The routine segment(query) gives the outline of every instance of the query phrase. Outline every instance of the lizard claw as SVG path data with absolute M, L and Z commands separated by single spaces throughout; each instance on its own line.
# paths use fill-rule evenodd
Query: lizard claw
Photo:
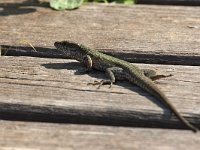
M 94 81 L 93 83 L 89 83 L 86 85 L 98 85 L 97 89 L 100 89 L 101 86 L 106 84 L 110 84 L 109 88 L 113 87 L 112 86 L 112 82 L 109 80 L 103 80 L 99 81 Z
M 103 85 L 104 81 L 105 80 L 102 80 L 96 84 L 100 85 L 96 88 L 99 89 L 101 89 L 99 88 Z
M 113 83 L 111 81 L 110 84 L 109 88 L 112 88 Z
M 95 85 L 99 84 L 99 81 L 96 81 L 96 80 L 92 83 L 87 83 L 87 85 Z

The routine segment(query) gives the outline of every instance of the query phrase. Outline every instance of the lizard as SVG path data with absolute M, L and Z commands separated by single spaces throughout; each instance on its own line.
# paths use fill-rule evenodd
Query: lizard
M 199 128 L 197 128 L 184 118 L 176 109 L 171 103 L 164 93 L 163 93 L 153 81 L 155 79 L 157 79 L 154 72 L 152 74 L 152 70 L 143 70 L 136 66 L 124 60 L 105 54 L 98 51 L 85 46 L 82 44 L 77 43 L 69 41 L 58 41 L 54 43 L 54 45 L 57 49 L 58 50 L 62 51 L 64 55 L 68 58 L 74 59 L 78 61 L 86 66 L 86 70 L 84 71 L 88 72 L 92 69 L 94 69 L 105 72 L 109 78 L 108 80 L 102 80 L 99 82 L 97 81 L 93 83 L 91 83 L 95 85 L 99 84 L 99 87 L 104 84 L 110 84 L 110 87 L 117 80 L 123 80 L 125 79 L 134 84 L 135 84 L 159 100 L 167 106 L 187 128 L 193 130 L 191 131 L 197 132 Z M 158 78 L 160 78 L 159 75 Z

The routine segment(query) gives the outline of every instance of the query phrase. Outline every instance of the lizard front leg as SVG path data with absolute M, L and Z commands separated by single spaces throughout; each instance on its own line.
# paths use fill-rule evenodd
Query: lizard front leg
M 89 73 L 92 68 L 92 60 L 90 56 L 88 55 L 84 55 L 83 58 L 82 62 L 85 66 L 87 68 L 83 71 L 81 71 L 81 74 Z
M 111 89 L 112 84 L 115 83 L 115 75 L 120 76 L 116 74 L 122 74 L 123 69 L 122 69 L 118 67 L 109 67 L 111 68 L 107 68 L 105 72 L 106 72 L 106 76 L 107 75 L 109 79 L 106 80 L 96 81 L 93 83 L 88 83 L 94 85 L 99 85 L 98 88 L 99 89 L 102 85 L 109 84 Z

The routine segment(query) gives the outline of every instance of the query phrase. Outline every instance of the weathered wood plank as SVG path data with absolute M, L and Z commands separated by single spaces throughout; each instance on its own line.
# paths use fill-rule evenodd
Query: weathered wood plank
M 54 41 L 66 39 L 76 41 L 115 55 L 130 61 L 154 63 L 182 64 L 199 65 L 199 47 L 200 43 L 199 16 L 199 7 L 175 7 L 104 5 L 85 5 L 75 11 L 64 11 L 60 12 L 51 10 L 46 4 L 42 5 L 13 0 L 3 0 L 0 4 L 0 45 L 17 46 L 24 46 L 23 40 L 27 41 L 40 50 L 48 50 L 53 47 Z M 88 75 L 78 75 L 77 69 L 83 69 L 76 61 L 70 60 L 47 59 L 24 57 L 0 57 L 0 118 L 2 119 L 74 123 L 123 126 L 136 126 L 166 128 L 183 128 L 182 124 L 169 114 L 168 109 L 157 103 L 155 99 L 139 88 L 126 82 L 120 82 L 111 89 L 106 86 L 98 90 L 92 86 L 87 86 L 88 83 L 105 76 L 101 73 L 92 73 Z M 96 147 L 100 149 L 125 149 L 158 148 L 175 149 L 180 148 L 195 149 L 199 147 L 199 136 L 188 131 L 161 130 L 145 129 L 115 128 L 95 126 L 70 125 L 12 122 L 0 121 L 0 144 L 4 149 L 23 148 L 56 149 L 54 148 L 66 149 L 67 146 L 71 149 L 92 149 Z M 200 66 L 175 66 L 149 65 L 137 64 L 142 67 L 159 68 L 160 73 L 173 74 L 175 76 L 157 81 L 158 85 L 166 94 L 179 111 L 191 122 L 200 128 L 199 92 L 200 74 Z M 15 52 L 20 52 L 20 48 Z
M 34 123 L 24 122 L 18 122 L 0 121 L 0 146 L 2 150 L 19 149 L 28 150 L 32 149 L 49 150 L 56 150 L 54 149 L 64 150 L 68 149 L 73 150 L 77 149 L 90 150 L 100 150 L 104 149 L 117 150 L 125 149 L 128 150 L 130 149 L 141 150 L 155 149 L 160 150 L 171 150 L 180 149 L 184 150 L 188 149 L 193 150 L 197 150 L 200 146 L 200 136 L 189 131 L 180 131 L 170 130 L 172 131 L 165 130 L 137 128 L 131 128 L 96 126 L 90 126 L 63 124 Z
M 157 6 L 133 5 L 135 6 L 111 5 L 100 4 L 90 5 L 85 5 L 74 11 L 55 11 L 43 5 L 22 3 L 24 0 L 14 1 L 8 1 L 2 0 L 0 6 L 2 9 L 0 18 L 1 20 L 0 30 L 1 38 L 0 36 L 1 45 L 11 45 L 9 46 L 25 45 L 22 41 L 26 40 L 34 46 L 44 48 L 49 47 L 53 48 L 53 43 L 58 40 L 70 40 L 79 42 L 89 46 L 95 48 L 111 53 L 127 60 L 134 62 L 180 64 L 199 65 L 200 49 L 200 25 L 200 14 L 199 7 Z M 190 59 L 195 58 L 195 61 Z
M 77 69 L 84 69 L 80 64 L 72 60 L 54 59 L 50 59 L 27 57 L 6 57 L 0 57 L 0 116 L 2 119 L 25 120 L 59 122 L 67 122 L 91 124 L 102 124 L 122 126 L 136 126 L 178 128 L 183 128 L 182 124 L 175 117 L 171 117 L 168 109 L 164 107 L 148 94 L 135 86 L 125 82 L 121 82 L 109 89 L 107 85 L 98 90 L 93 86 L 89 86 L 86 84 L 92 82 L 95 80 L 104 78 L 105 76 L 101 73 L 96 72 L 83 75 L 78 75 Z M 200 127 L 200 106 L 199 99 L 200 95 L 199 91 L 200 73 L 200 66 L 179 66 L 145 65 L 137 64 L 143 68 L 153 68 L 164 74 L 173 74 L 174 76 L 157 81 L 158 85 L 184 117 L 185 117 L 190 121 Z
M 131 54 L 116 52 L 112 52 L 105 50 L 98 50 L 106 54 L 113 55 L 111 56 L 117 57 L 124 60 L 135 63 L 147 63 L 151 64 L 152 63 L 163 64 L 167 64 L 186 65 L 200 65 L 200 56 L 188 55 L 173 55 L 159 54 L 157 55 L 153 54 L 129 53 Z M 2 45 L 0 49 L 0 55 L 2 52 L 2 56 L 29 56 L 34 57 L 53 58 L 66 58 L 62 53 L 54 48 L 34 47 L 37 50 L 35 51 L 32 47 L 22 46 L 16 46 Z
M 189 6 L 187 5 L 192 6 L 200 6 L 200 1 L 198 0 L 137 0 L 137 4 L 153 4 L 168 5 L 184 5 Z

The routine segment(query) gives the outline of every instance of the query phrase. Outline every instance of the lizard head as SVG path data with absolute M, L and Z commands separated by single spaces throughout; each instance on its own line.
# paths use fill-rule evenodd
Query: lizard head
M 54 45 L 57 49 L 63 52 L 66 57 L 76 59 L 80 59 L 81 57 L 85 55 L 84 49 L 81 46 L 81 45 L 74 42 L 66 41 L 62 41 L 60 42 L 55 42 Z

